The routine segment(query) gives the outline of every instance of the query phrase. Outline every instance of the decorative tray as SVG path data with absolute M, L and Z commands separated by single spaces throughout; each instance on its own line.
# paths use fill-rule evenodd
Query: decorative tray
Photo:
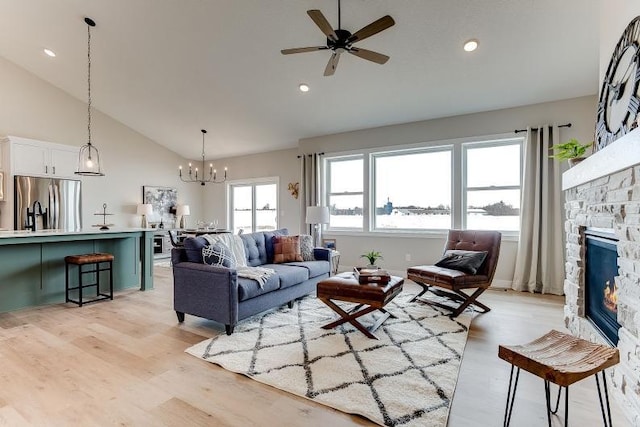
M 354 267 L 354 276 L 360 284 L 373 283 L 387 284 L 390 280 L 390 275 L 386 270 L 382 269 L 375 269 L 360 267 Z

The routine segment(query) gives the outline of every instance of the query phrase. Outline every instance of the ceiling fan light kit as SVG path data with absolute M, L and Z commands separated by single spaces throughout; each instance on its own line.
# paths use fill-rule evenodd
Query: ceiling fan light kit
M 325 46 L 306 47 L 286 49 L 281 50 L 282 55 L 311 52 L 322 50 L 331 50 L 332 54 L 325 69 L 324 76 L 330 76 L 335 73 L 341 54 L 346 52 L 369 61 L 383 65 L 389 60 L 389 56 L 376 52 L 365 49 L 355 47 L 353 44 L 370 37 L 396 24 L 391 16 L 386 15 L 353 33 L 347 30 L 341 28 L 341 1 L 338 0 L 338 28 L 334 30 L 320 10 L 315 9 L 306 11 L 308 15 L 325 35 L 327 37 Z

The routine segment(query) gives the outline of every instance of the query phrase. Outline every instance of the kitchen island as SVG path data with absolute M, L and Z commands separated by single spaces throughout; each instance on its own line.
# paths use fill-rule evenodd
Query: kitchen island
M 112 229 L 103 231 L 91 229 L 78 231 L 53 230 L 31 231 L 0 231 L 0 313 L 39 305 L 65 302 L 65 256 L 99 252 L 107 252 L 113 254 L 115 258 L 113 265 L 114 290 L 119 290 L 139 287 L 141 291 L 153 289 L 153 229 Z

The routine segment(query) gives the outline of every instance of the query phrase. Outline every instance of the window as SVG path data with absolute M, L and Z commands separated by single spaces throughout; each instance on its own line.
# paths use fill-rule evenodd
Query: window
M 330 209 L 330 223 L 329 227 L 333 229 L 362 229 L 364 224 L 363 222 L 364 210 L 364 189 L 363 178 L 364 164 L 363 155 L 356 156 L 327 159 L 326 168 L 327 205 Z
M 278 189 L 277 183 L 272 180 L 267 180 L 259 182 L 230 184 L 228 188 L 230 193 L 231 228 L 235 234 L 240 231 L 247 232 L 274 230 L 278 228 Z
M 464 224 L 466 229 L 484 229 L 510 231 L 519 231 L 519 225 L 521 186 L 521 140 L 511 140 L 497 143 L 464 144 L 464 158 L 466 169 L 463 197 L 466 203 L 463 204 L 464 212 Z
M 480 141 L 469 139 L 443 142 L 439 145 L 415 146 L 393 150 L 374 150 L 342 156 L 326 156 L 323 163 L 325 200 L 331 214 L 329 230 L 336 231 L 389 232 L 420 232 L 453 228 L 486 229 L 514 232 L 519 230 L 523 138 L 505 138 Z
M 411 151 L 374 154 L 373 159 L 374 208 L 373 212 L 374 228 L 378 230 L 395 230 L 400 229 L 409 230 L 450 229 L 452 224 L 451 201 L 452 194 L 451 147 L 447 147 L 434 150 Z

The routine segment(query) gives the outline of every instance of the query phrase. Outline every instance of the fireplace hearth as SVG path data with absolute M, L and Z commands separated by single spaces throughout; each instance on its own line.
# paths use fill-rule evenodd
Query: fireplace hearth
M 613 233 L 605 233 L 597 231 L 587 230 L 585 234 L 585 243 L 586 247 L 585 254 L 585 316 L 611 344 L 617 345 L 619 324 L 617 319 L 618 289 L 615 278 L 618 274 L 618 266 L 617 239 Z

